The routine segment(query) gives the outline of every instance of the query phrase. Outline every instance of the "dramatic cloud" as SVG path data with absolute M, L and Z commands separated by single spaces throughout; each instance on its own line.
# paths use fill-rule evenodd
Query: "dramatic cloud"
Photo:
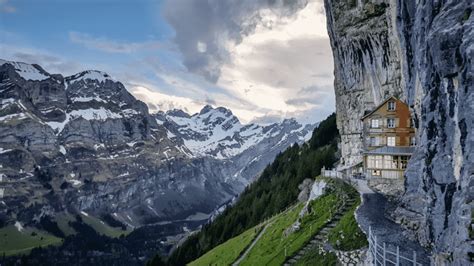
M 299 1 L 214 1 L 186 1 L 186 5 L 179 1 L 170 1 L 165 12 L 165 16 L 176 31 L 175 41 L 183 57 L 185 66 L 192 72 L 202 76 L 214 83 L 236 99 L 229 107 L 234 109 L 253 111 L 248 117 L 237 112 L 243 119 L 266 123 L 290 117 L 312 122 L 322 119 L 334 110 L 333 75 L 332 54 L 326 28 L 326 21 L 322 1 L 317 0 Z M 214 97 L 219 105 L 223 105 L 219 98 Z
M 51 50 L 50 46 L 31 48 L 24 47 L 24 43 L 31 43 L 28 39 L 0 30 L 4 42 L 0 44 L 0 58 L 40 64 L 49 72 L 70 75 L 86 69 L 97 69 L 107 72 L 122 82 L 135 96 L 148 104 L 152 112 L 179 108 L 191 113 L 199 111 L 204 105 L 223 106 L 230 109 L 245 123 L 250 122 L 269 123 L 292 117 L 300 121 L 315 123 L 334 111 L 333 64 L 322 0 L 165 0 L 162 14 L 174 31 L 159 41 L 149 41 L 114 39 L 107 32 L 90 34 L 83 31 L 65 31 L 66 41 L 64 50 Z
M 240 43 L 242 38 L 252 33 L 257 25 L 264 23 L 265 27 L 270 28 L 277 24 L 281 20 L 265 20 L 261 12 L 270 12 L 277 18 L 291 17 L 299 10 L 306 6 L 307 0 L 245 0 L 233 1 L 211 0 L 206 1 L 196 0 L 168 0 L 165 5 L 164 16 L 176 32 L 175 41 L 184 58 L 184 63 L 190 71 L 205 76 L 208 80 L 215 81 L 219 78 L 221 65 L 229 56 L 227 48 L 229 42 Z
M 295 117 L 306 120 L 319 120 L 334 110 L 333 77 L 333 68 L 332 55 L 325 25 L 325 16 L 321 13 L 322 3 L 316 1 L 312 1 L 292 18 L 284 19 L 281 23 L 270 28 L 258 24 L 253 33 L 245 37 L 239 44 L 229 47 L 229 61 L 221 66 L 221 74 L 217 82 L 218 85 L 232 92 L 237 96 L 247 100 L 259 107 L 264 115 L 272 117 Z M 264 17 L 269 20 L 277 19 L 273 14 L 269 13 Z M 271 112 L 263 112 L 264 108 Z
M 135 52 L 141 50 L 154 50 L 160 48 L 161 44 L 157 41 L 135 42 L 121 42 L 112 40 L 102 37 L 94 37 L 88 34 L 72 31 L 74 32 L 69 32 L 69 38 L 72 42 L 83 45 L 90 49 L 94 49 L 110 53 L 130 53 Z

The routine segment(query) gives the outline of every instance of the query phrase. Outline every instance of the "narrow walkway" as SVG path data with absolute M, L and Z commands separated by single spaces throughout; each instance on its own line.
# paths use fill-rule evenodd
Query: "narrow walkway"
M 401 253 L 410 258 L 413 256 L 413 252 L 416 251 L 419 262 L 425 265 L 430 265 L 429 254 L 418 242 L 409 239 L 405 230 L 398 224 L 389 219 L 385 215 L 388 203 L 386 198 L 382 195 L 371 191 L 366 185 L 360 185 L 365 181 L 359 180 L 353 180 L 358 182 L 358 189 L 362 197 L 362 202 L 356 213 L 356 219 L 359 225 L 367 236 L 370 227 L 380 243 L 385 242 L 387 246 L 394 250 L 398 245 Z
M 355 199 L 348 199 L 343 206 L 319 232 L 313 236 L 313 238 L 308 242 L 294 255 L 288 259 L 284 264 L 286 266 L 294 265 L 299 260 L 309 252 L 315 248 L 315 246 L 323 246 L 327 240 L 329 231 L 334 228 L 340 220 L 345 213 L 352 207 L 355 202 Z
M 251 244 L 247 247 L 244 253 L 240 255 L 238 259 L 232 264 L 232 266 L 236 266 L 240 264 L 241 263 L 243 259 L 245 259 L 248 254 L 259 240 L 265 232 L 268 227 L 268 226 L 272 224 L 272 222 L 268 222 L 264 227 L 259 233 L 257 237 L 255 237 Z

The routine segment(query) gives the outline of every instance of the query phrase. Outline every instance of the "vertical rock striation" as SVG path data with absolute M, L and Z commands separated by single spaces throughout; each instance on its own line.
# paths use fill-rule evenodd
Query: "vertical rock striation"
M 469 234 L 472 226 L 472 213 L 474 194 L 474 161 L 473 143 L 474 103 L 473 88 L 474 18 L 472 14 L 472 1 L 448 0 L 444 1 L 380 0 L 325 0 L 329 34 L 333 50 L 335 66 L 335 84 L 338 126 L 342 136 L 342 162 L 346 165 L 351 165 L 359 161 L 362 147 L 360 133 L 362 125 L 360 118 L 366 110 L 371 108 L 389 95 L 399 97 L 410 105 L 417 129 L 418 146 L 406 172 L 405 191 L 396 215 L 398 221 L 413 231 L 421 244 L 432 249 L 435 263 L 467 264 L 474 251 Z
M 474 155 L 473 146 L 474 140 L 473 127 L 474 119 L 473 66 L 472 61 L 474 53 L 474 18 L 471 14 L 472 1 L 422 1 L 416 4 L 414 1 L 400 0 L 394 8 L 397 15 L 396 21 L 401 43 L 404 83 L 404 92 L 418 122 L 418 132 L 419 144 L 406 172 L 405 193 L 397 213 L 398 220 L 414 230 L 421 244 L 432 247 L 436 263 L 451 262 L 456 265 L 467 264 L 470 255 L 474 250 L 468 235 L 471 228 L 474 193 Z
M 400 58 L 398 49 L 399 45 L 392 24 L 388 18 L 390 13 L 389 4 L 379 1 L 370 2 L 363 4 L 359 1 L 338 1 L 326 0 L 325 3 L 329 34 L 334 57 L 335 69 L 335 84 L 337 122 L 339 131 L 341 135 L 341 143 L 342 163 L 347 166 L 353 165 L 362 161 L 361 153 L 362 149 L 362 124 L 360 120 L 363 115 L 391 95 L 403 98 L 401 84 Z

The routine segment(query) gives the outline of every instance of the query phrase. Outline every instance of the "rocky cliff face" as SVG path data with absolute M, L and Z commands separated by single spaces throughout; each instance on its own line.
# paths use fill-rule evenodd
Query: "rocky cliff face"
M 328 28 L 335 59 L 335 86 L 339 129 L 342 135 L 343 164 L 350 165 L 360 160 L 361 143 L 360 134 L 361 125 L 360 116 L 389 95 L 397 96 L 409 104 L 417 127 L 418 146 L 406 172 L 405 193 L 401 198 L 401 204 L 397 211 L 398 221 L 413 231 L 420 243 L 432 249 L 435 263 L 467 264 L 474 251 L 469 234 L 472 226 L 472 215 L 474 193 L 473 142 L 474 105 L 473 86 L 474 17 L 472 13 L 472 1 L 423 1 L 399 0 L 359 1 L 325 0 Z
M 50 74 L 39 66 L 0 60 L 0 187 L 6 189 L 0 203 L 0 219 L 7 222 L 18 220 L 24 223 L 29 223 L 45 215 L 53 215 L 58 212 L 77 213 L 81 211 L 99 218 L 108 215 L 133 227 L 157 222 L 188 219 L 197 213 L 209 213 L 238 194 L 265 165 L 272 161 L 276 154 L 295 142 L 304 142 L 304 138 L 312 132 L 314 125 L 303 126 L 292 120 L 265 127 L 254 125 L 242 125 L 229 109 L 206 106 L 199 114 L 189 115 L 177 110 L 166 113 L 150 114 L 146 105 L 131 95 L 121 83 L 101 71 L 85 71 L 69 77 Z
M 364 113 L 371 110 L 391 95 L 404 99 L 401 84 L 400 57 L 399 47 L 394 28 L 388 16 L 390 12 L 389 4 L 382 1 L 326 1 L 326 12 L 331 45 L 333 49 L 335 68 L 335 80 L 336 108 L 338 128 L 341 135 L 341 152 L 343 164 L 349 166 L 356 164 L 362 161 L 361 153 L 362 149 L 362 124 L 360 120 Z

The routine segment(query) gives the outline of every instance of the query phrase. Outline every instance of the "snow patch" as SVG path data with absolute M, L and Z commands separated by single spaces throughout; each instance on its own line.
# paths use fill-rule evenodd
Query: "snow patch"
M 107 81 L 105 80 L 109 80 L 115 82 L 117 82 L 115 80 L 110 77 L 107 73 L 95 70 L 88 70 L 67 78 L 69 84 L 80 81 L 96 81 L 100 83 Z
M 78 186 L 82 184 L 82 181 L 75 179 L 70 179 L 69 182 L 74 186 Z
M 0 117 L 0 122 L 13 120 L 14 119 L 20 120 L 28 118 L 27 117 L 27 115 L 23 113 L 19 113 L 17 114 L 11 114 Z
M 7 63 L 12 64 L 15 69 L 16 73 L 18 73 L 23 79 L 28 80 L 34 80 L 39 81 L 44 80 L 49 78 L 50 77 L 40 72 L 37 68 L 32 65 L 20 62 L 16 62 L 8 61 L 0 59 L 0 65 Z
M 63 153 L 61 154 L 66 155 L 66 150 L 64 146 L 62 145 L 60 145 L 59 148 L 60 153 Z
M 0 148 L 0 154 L 2 154 L 12 151 L 12 149 L 5 149 L 1 147 Z
M 98 102 L 104 102 L 104 103 L 108 102 L 103 99 L 99 97 L 73 97 L 71 98 L 72 102 L 89 102 L 94 100 Z
M 14 225 L 20 233 L 21 232 L 25 229 L 24 228 L 22 225 L 19 221 L 16 221 Z

